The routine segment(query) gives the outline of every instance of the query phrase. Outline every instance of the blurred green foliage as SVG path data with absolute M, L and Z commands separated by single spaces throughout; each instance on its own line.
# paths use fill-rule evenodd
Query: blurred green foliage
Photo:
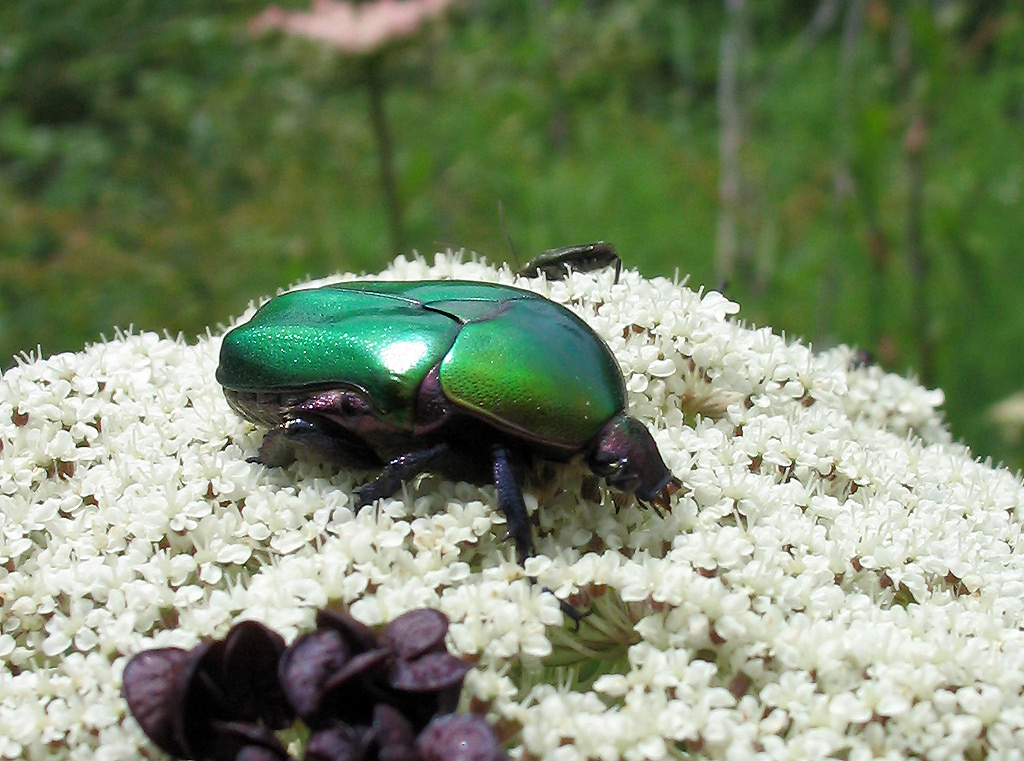
M 281 36 L 252 39 L 245 25 L 265 5 L 248 0 L 213 6 L 193 0 L 8 0 L 0 5 L 0 356 L 40 347 L 47 354 L 81 347 L 118 325 L 196 334 L 237 314 L 251 300 L 308 275 L 382 268 L 392 257 L 362 64 L 314 44 Z M 927 373 L 924 382 L 945 388 L 953 430 L 979 451 L 1021 466 L 1021 452 L 1004 443 L 984 415 L 989 404 L 1022 388 L 1024 189 L 1024 11 L 1020 3 L 952 0 L 937 3 L 860 0 L 838 3 L 834 22 L 817 29 L 811 21 L 829 2 L 749 2 L 741 81 L 746 134 L 741 151 L 743 191 L 739 228 L 751 263 L 727 283 L 747 319 L 826 345 L 845 341 L 869 349 L 891 370 Z M 615 243 L 627 264 L 649 274 L 689 274 L 691 285 L 718 286 L 714 259 L 718 218 L 720 41 L 728 20 L 722 2 L 551 0 L 541 3 L 465 2 L 418 39 L 381 55 L 407 251 L 465 246 L 498 261 L 510 256 L 497 205 L 521 258 L 551 247 L 602 239 Z M 908 263 L 916 160 L 921 194 L 919 244 L 929 266 L 923 282 Z M 915 298 L 915 283 L 924 282 L 924 307 Z

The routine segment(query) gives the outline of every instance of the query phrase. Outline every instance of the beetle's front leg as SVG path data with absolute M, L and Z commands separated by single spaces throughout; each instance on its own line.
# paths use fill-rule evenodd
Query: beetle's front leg
M 402 483 L 410 480 L 420 473 L 430 469 L 431 465 L 449 455 L 451 447 L 443 442 L 425 449 L 414 451 L 400 456 L 387 463 L 377 479 L 356 489 L 357 500 L 356 505 L 357 511 L 379 499 L 391 496 L 398 490 Z
M 518 561 L 521 566 L 529 556 L 533 554 L 533 544 L 529 518 L 521 488 L 509 462 L 507 449 L 500 445 L 493 445 L 492 450 L 494 483 L 498 493 L 498 507 L 506 518 L 507 534 L 515 541 Z
M 295 460 L 297 449 L 308 450 L 321 459 L 341 466 L 353 468 L 367 468 L 379 465 L 379 461 L 372 451 L 342 435 L 334 424 L 314 417 L 297 416 L 288 418 L 284 422 L 268 431 L 263 440 L 257 456 L 250 460 L 271 467 L 286 467 Z

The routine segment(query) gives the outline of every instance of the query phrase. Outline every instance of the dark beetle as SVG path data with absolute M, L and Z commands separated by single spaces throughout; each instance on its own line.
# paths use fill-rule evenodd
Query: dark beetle
M 587 272 L 615 265 L 615 283 L 619 280 L 622 262 L 613 245 L 603 241 L 592 243 L 548 250 L 539 255 L 518 270 L 518 274 L 527 277 L 534 277 L 543 274 L 549 279 L 562 279 L 571 271 Z
M 626 389 L 615 357 L 601 339 L 573 312 L 532 292 L 496 284 L 457 281 L 371 282 L 362 281 L 286 293 L 263 304 L 250 321 L 230 331 L 223 340 L 217 377 L 232 408 L 245 418 L 271 428 L 261 445 L 258 461 L 271 467 L 290 463 L 297 445 L 346 467 L 384 467 L 377 479 L 357 489 L 357 509 L 396 492 L 402 483 L 427 470 L 456 479 L 496 484 L 499 504 L 522 562 L 533 550 L 527 512 L 515 470 L 534 457 L 564 462 L 581 453 L 592 471 L 613 487 L 664 508 L 679 484 L 666 467 L 650 433 L 642 423 L 626 414 Z

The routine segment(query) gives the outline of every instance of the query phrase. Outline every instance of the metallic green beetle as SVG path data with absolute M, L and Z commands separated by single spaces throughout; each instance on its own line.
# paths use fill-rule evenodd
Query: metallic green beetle
M 223 340 L 217 377 L 233 410 L 253 422 L 270 427 L 256 460 L 269 466 L 288 465 L 299 446 L 346 467 L 384 467 L 379 478 L 357 489 L 357 509 L 396 492 L 402 483 L 427 470 L 455 479 L 496 484 L 499 503 L 521 562 L 534 550 L 528 517 L 516 472 L 533 457 L 564 462 L 581 453 L 592 471 L 612 486 L 663 508 L 679 484 L 667 468 L 646 426 L 626 414 L 626 390 L 617 362 L 607 345 L 572 311 L 531 292 L 503 285 L 460 281 L 379 282 L 360 281 L 286 293 L 263 304 L 250 321 L 230 331 Z

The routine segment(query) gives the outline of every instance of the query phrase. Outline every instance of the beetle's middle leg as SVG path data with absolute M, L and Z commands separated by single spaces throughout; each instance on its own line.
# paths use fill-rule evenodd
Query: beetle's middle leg
M 515 541 L 517 552 L 517 559 L 520 565 L 525 565 L 525 561 L 534 551 L 529 518 L 522 492 L 509 461 L 507 449 L 500 445 L 494 445 L 492 449 L 494 480 L 498 493 L 499 508 L 506 517 L 508 535 Z M 589 613 L 579 611 L 555 595 L 552 589 L 545 586 L 543 590 L 555 596 L 562 612 L 572 620 L 578 631 L 580 621 Z M 537 583 L 536 578 L 527 576 L 531 583 Z
M 498 506 L 506 519 L 508 536 L 515 541 L 518 562 L 522 565 L 533 552 L 532 536 L 529 518 L 521 488 L 509 462 L 507 449 L 500 445 L 493 445 L 492 450 L 494 483 L 498 493 Z

